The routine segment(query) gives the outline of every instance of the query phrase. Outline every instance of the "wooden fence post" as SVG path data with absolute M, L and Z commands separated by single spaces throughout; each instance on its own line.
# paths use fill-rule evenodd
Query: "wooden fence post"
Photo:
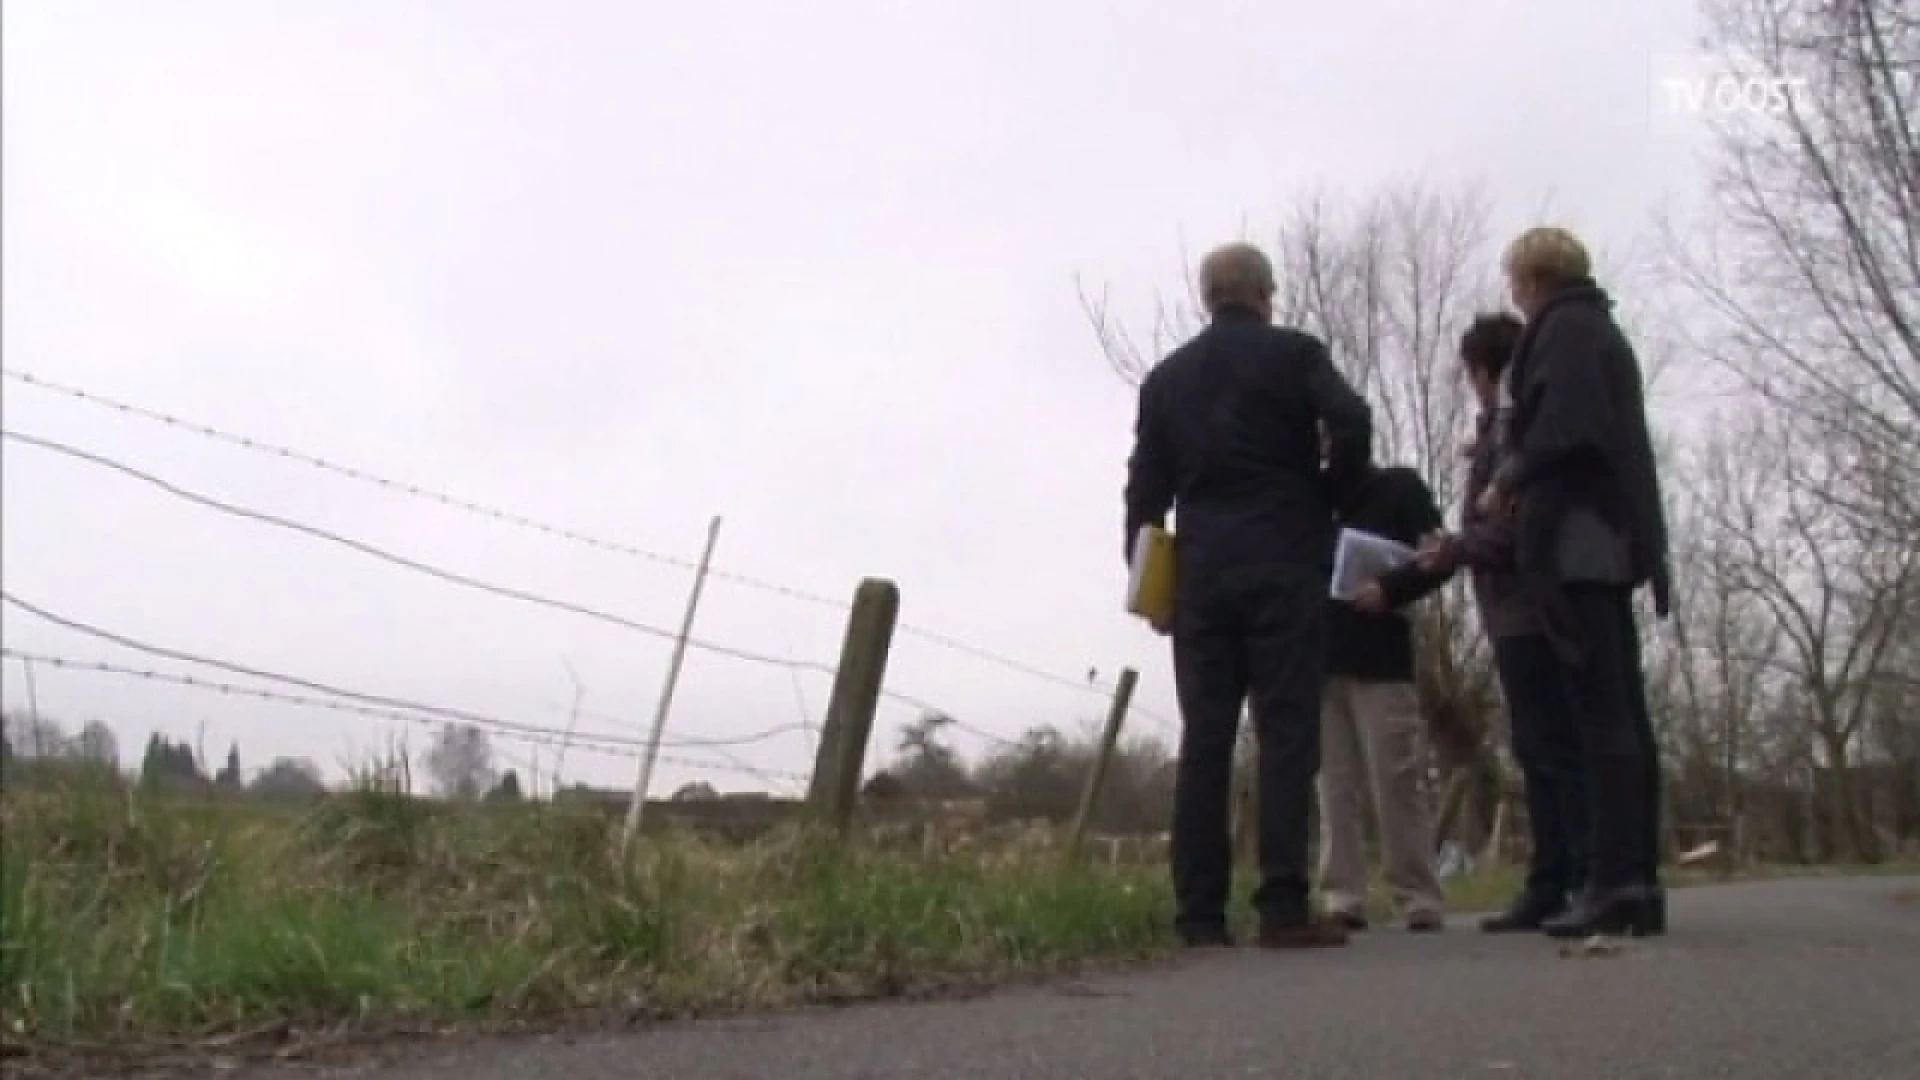
M 1065 857 L 1070 860 L 1076 857 L 1080 849 L 1101 789 L 1104 783 L 1138 679 L 1137 671 L 1129 667 L 1122 670 L 1113 695 L 1098 751 L 1091 765 L 1070 830 L 1065 849 Z
M 865 578 L 856 590 L 828 708 L 823 722 L 807 799 L 807 816 L 844 836 L 850 826 L 900 604 L 899 588 L 891 581 Z
M 1250 717 L 1244 705 L 1230 782 L 1231 860 L 1234 867 L 1257 863 L 1258 833 L 1259 746 L 1253 731 Z
M 722 519 L 716 515 L 710 521 L 705 547 L 698 567 L 680 629 L 676 637 L 643 757 L 639 766 L 634 788 L 620 837 L 620 852 L 623 857 L 639 832 L 665 724 L 668 718 L 694 619 L 709 570 Z

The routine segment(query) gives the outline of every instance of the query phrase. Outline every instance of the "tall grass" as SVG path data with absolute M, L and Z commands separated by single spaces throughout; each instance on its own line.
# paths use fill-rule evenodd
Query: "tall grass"
M 1165 864 L 1061 864 L 1053 846 L 1012 844 L 959 855 L 887 850 L 786 828 L 753 845 L 721 844 L 678 832 L 644 838 L 624 860 L 611 857 L 615 820 L 597 808 L 566 803 L 454 807 L 410 798 L 404 774 L 369 768 L 351 791 L 313 805 L 292 807 L 242 800 L 166 798 L 95 780 L 0 790 L 0 1009 L 10 1042 L 132 1045 L 283 1028 L 385 1030 L 452 1024 L 536 1026 L 568 1013 L 642 1020 L 707 1007 L 775 1005 L 909 993 L 926 986 L 1056 969 L 1080 960 L 1146 957 L 1171 945 Z M 1447 882 L 1454 910 L 1487 910 L 1505 903 L 1520 883 L 1509 868 Z
M 746 847 L 713 845 L 682 834 L 647 839 L 624 861 L 611 858 L 611 820 L 594 808 L 549 804 L 450 809 L 372 785 L 309 810 L 145 797 L 102 785 L 0 796 L 0 985 L 11 1035 L 26 1040 L 135 1040 L 247 1030 L 264 1024 L 389 1026 L 463 1019 L 525 1021 L 569 1010 L 611 1009 L 652 1016 L 700 1006 L 768 1004 L 906 992 L 929 980 L 1051 968 L 1080 958 L 1145 956 L 1166 944 L 1164 872 L 1156 867 L 1061 866 L 1042 852 L 928 856 L 837 845 L 795 829 Z

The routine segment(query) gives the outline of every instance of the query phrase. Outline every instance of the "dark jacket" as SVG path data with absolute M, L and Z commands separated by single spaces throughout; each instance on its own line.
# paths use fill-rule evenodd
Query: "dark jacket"
M 1445 572 L 1428 573 L 1413 563 L 1385 574 L 1378 580 L 1391 611 L 1380 614 L 1361 613 L 1345 601 L 1329 599 L 1326 674 L 1366 681 L 1410 682 L 1414 677 L 1414 654 L 1411 625 L 1402 609 L 1442 586 L 1450 575 Z M 1443 524 L 1431 490 L 1416 470 L 1403 467 L 1370 469 L 1357 490 L 1338 511 L 1337 524 L 1382 536 L 1412 547 Z
M 1540 632 L 1540 622 L 1514 569 L 1515 525 L 1512 516 L 1501 514 L 1490 515 L 1481 510 L 1478 503 L 1500 462 L 1506 425 L 1505 410 L 1489 409 L 1477 418 L 1475 439 L 1469 455 L 1469 467 L 1454 555 L 1457 563 L 1469 569 L 1483 628 L 1490 638 L 1516 637 Z
M 1331 363 L 1325 344 L 1310 334 L 1274 326 L 1251 311 L 1228 309 L 1154 368 L 1140 386 L 1135 440 L 1125 487 L 1125 550 L 1129 558 L 1138 528 L 1145 523 L 1164 524 L 1167 513 L 1176 512 L 1176 580 L 1256 565 L 1331 566 L 1333 506 L 1351 491 L 1369 463 L 1372 411 Z M 1329 463 L 1323 474 L 1317 428 L 1323 423 L 1330 437 Z
M 1668 539 L 1664 509 L 1646 413 L 1640 368 L 1633 349 L 1613 319 L 1608 295 L 1589 281 L 1560 291 L 1528 323 L 1516 349 L 1511 376 L 1513 408 L 1505 458 L 1499 467 L 1500 488 L 1518 499 L 1516 566 L 1536 598 L 1549 631 L 1565 649 L 1578 649 L 1565 618 L 1561 588 L 1583 580 L 1652 586 L 1657 612 L 1664 617 L 1669 607 Z

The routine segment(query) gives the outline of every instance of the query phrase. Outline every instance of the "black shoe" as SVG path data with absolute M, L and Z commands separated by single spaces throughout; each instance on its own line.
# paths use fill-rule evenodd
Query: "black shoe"
M 1630 885 L 1608 889 L 1583 891 L 1567 913 L 1544 922 L 1541 927 L 1548 936 L 1556 938 L 1578 938 L 1599 935 L 1640 937 L 1652 933 L 1651 924 L 1652 905 L 1645 886 Z
M 1523 892 L 1505 911 L 1482 919 L 1479 925 L 1483 932 L 1494 933 L 1533 932 L 1539 930 L 1546 921 L 1564 914 L 1569 909 L 1564 896 Z
M 1181 927 L 1178 932 L 1183 948 L 1218 948 L 1231 947 L 1233 943 L 1232 936 L 1224 926 Z

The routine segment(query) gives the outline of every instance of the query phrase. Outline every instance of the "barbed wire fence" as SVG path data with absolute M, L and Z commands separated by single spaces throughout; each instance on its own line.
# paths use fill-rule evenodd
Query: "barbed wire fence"
M 682 634 L 640 619 L 476 577 L 300 521 L 193 490 L 139 466 L 67 442 L 7 427 L 0 434 L 5 441 L 146 484 L 184 503 L 247 522 L 307 536 L 460 588 L 566 614 L 745 664 L 784 670 L 791 678 L 799 719 L 745 735 L 697 738 L 659 734 L 660 762 L 695 770 L 732 773 L 793 790 L 821 784 L 818 777 L 751 764 L 734 752 L 797 733 L 813 737 L 817 771 L 828 758 L 801 684 L 802 674 L 833 678 L 838 700 L 844 667 L 793 656 L 781 656 Z M 581 683 L 569 665 L 575 696 L 565 728 L 337 686 L 180 648 L 151 644 L 7 591 L 5 603 L 54 626 L 149 657 L 265 683 L 257 686 L 140 666 L 6 648 L 3 655 L 26 664 L 167 685 L 303 708 L 419 725 L 467 724 L 510 742 L 555 751 L 556 762 L 571 750 L 615 758 L 644 758 L 646 740 L 578 727 L 580 719 L 623 724 L 628 722 L 581 706 Z M 344 465 L 304 451 L 254 438 L 9 368 L 2 372 L 8 380 L 72 400 L 585 548 L 692 572 L 763 594 L 846 613 L 851 623 L 859 621 L 859 601 L 851 602 L 583 532 Z M 1111 702 L 1118 693 L 1131 698 L 1131 678 L 1108 682 L 1095 671 L 1077 679 L 919 625 L 888 619 L 887 636 L 909 637 L 1028 678 Z M 877 700 L 944 718 L 947 725 L 997 749 L 1016 748 L 1021 738 L 971 723 L 955 711 L 881 681 L 873 693 Z M 1136 706 L 1129 710 L 1168 734 L 1174 727 L 1165 716 Z M 637 787 L 635 807 L 649 793 Z

